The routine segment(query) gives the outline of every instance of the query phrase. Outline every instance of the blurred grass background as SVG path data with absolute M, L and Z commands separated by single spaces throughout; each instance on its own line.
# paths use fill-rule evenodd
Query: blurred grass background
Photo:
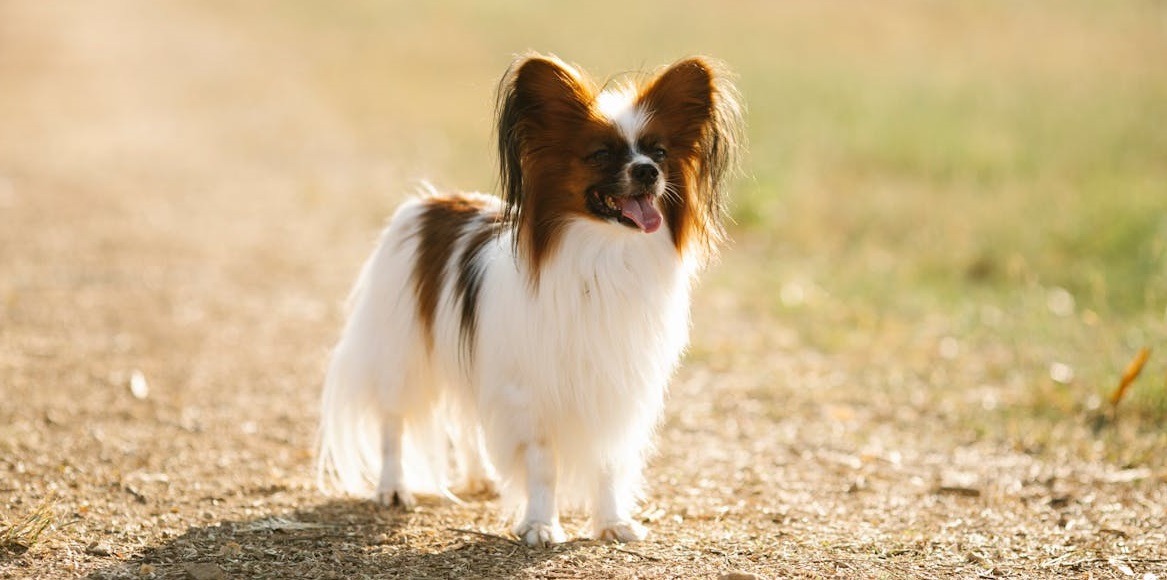
M 557 54 L 601 74 L 646 70 L 688 54 L 707 53 L 727 61 L 737 73 L 749 110 L 750 155 L 734 196 L 738 243 L 712 283 L 748 290 L 751 303 L 819 349 L 871 357 L 871 352 L 912 344 L 936 324 L 971 357 L 999 345 L 1013 351 L 1007 362 L 1033 408 L 1073 410 L 1111 390 L 1127 360 L 1143 345 L 1162 350 L 1167 334 L 1167 8 L 1159 1 L 1108 3 L 1087 1 L 951 3 L 897 0 L 876 4 L 834 2 L 592 3 L 548 7 L 519 2 L 395 5 L 369 1 L 335 5 L 310 2 L 222 3 L 220 9 L 267 30 L 287 59 L 308 73 L 365 147 L 382 153 L 407 176 L 426 176 L 444 186 L 489 188 L 493 182 L 490 91 L 512 54 L 534 49 Z M 1167 352 L 1157 352 L 1133 399 L 1137 408 L 1160 418 L 1167 409 Z M 319 38 L 319 44 L 297 45 L 305 37 Z
M 283 174 L 302 207 L 342 206 L 362 191 L 336 228 L 373 229 L 418 178 L 449 188 L 493 189 L 492 100 L 495 84 L 514 54 L 532 50 L 554 53 L 600 75 L 644 71 L 696 52 L 716 56 L 735 69 L 748 108 L 749 154 L 733 195 L 736 244 L 706 282 L 713 293 L 734 291 L 757 315 L 758 324 L 790 327 L 804 344 L 866 364 L 918 358 L 921 371 L 936 360 L 1006 351 L 986 377 L 957 377 L 938 387 L 977 388 L 977 381 L 1006 384 L 1012 401 L 1030 409 L 1078 410 L 1097 405 L 1139 347 L 1152 347 L 1151 362 L 1127 405 L 1154 419 L 1167 415 L 1167 56 L 1167 6 L 1162 1 L 1008 0 L 957 3 L 916 0 L 881 2 L 597 2 L 551 5 L 515 1 L 414 3 L 355 0 L 339 4 L 296 0 L 237 2 L 214 0 L 197 7 L 137 7 L 157 19 L 197 19 L 220 34 L 187 38 L 160 35 L 153 42 L 185 44 L 207 56 L 196 63 L 156 62 L 163 56 L 135 53 L 119 64 L 124 75 L 152 75 L 146 93 L 105 95 L 131 124 L 118 170 L 166 176 L 175 187 L 188 178 L 234 180 Z M 11 138 L 3 143 L 11 166 L 50 173 L 65 160 L 20 159 L 28 145 Z M 171 99 L 170 109 L 221 122 L 195 129 L 149 113 L 152 99 Z M 90 141 L 60 153 L 67 160 L 107 145 L 98 125 Z M 223 70 L 187 75 L 184 66 L 206 66 L 218 59 Z M 243 196 L 230 211 L 261 210 Z M 175 146 L 197 140 L 208 147 Z

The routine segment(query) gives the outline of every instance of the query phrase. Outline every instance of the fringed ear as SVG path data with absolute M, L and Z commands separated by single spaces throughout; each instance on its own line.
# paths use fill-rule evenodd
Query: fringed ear
M 591 120 L 590 104 L 593 99 L 593 92 L 576 69 L 555 57 L 532 54 L 516 60 L 500 82 L 497 100 L 497 133 L 500 168 L 500 181 L 506 208 L 504 217 L 522 231 L 529 198 L 524 169 L 534 155 L 557 145 L 557 140 L 572 136 L 572 127 Z
M 694 57 L 677 62 L 658 75 L 641 93 L 638 103 L 651 112 L 651 123 L 654 130 L 666 136 L 669 143 L 669 158 L 675 172 L 684 182 L 676 184 L 683 199 L 674 200 L 674 207 L 666 208 L 678 249 L 683 250 L 693 241 L 706 257 L 714 254 L 718 245 L 724 238 L 725 195 L 723 190 L 727 179 L 737 167 L 739 152 L 744 145 L 743 116 L 739 96 L 725 67 L 708 58 Z

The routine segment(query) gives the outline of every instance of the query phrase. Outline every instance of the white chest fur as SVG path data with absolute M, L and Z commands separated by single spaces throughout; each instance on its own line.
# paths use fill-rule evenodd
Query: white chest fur
M 517 269 L 493 267 L 485 282 L 475 362 L 479 396 L 488 398 L 481 407 L 487 414 L 504 409 L 506 417 L 484 417 L 485 423 L 530 421 L 532 430 L 554 434 L 556 446 L 570 446 L 585 437 L 592 455 L 619 453 L 620 443 L 630 437 L 648 437 L 659 416 L 668 380 L 688 339 L 690 271 L 677 253 L 666 228 L 652 234 L 618 230 L 611 225 L 582 220 L 568 226 L 555 256 L 544 265 L 537 290 L 530 287 L 526 274 Z

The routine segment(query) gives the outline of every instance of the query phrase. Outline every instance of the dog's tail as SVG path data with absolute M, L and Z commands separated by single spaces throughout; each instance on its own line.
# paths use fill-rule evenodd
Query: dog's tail
M 446 430 L 449 410 L 429 373 L 418 338 L 415 294 L 410 283 L 419 203 L 406 203 L 393 217 L 370 258 L 364 265 L 348 301 L 349 317 L 331 357 L 324 382 L 318 438 L 317 483 L 323 490 L 370 496 L 375 490 L 382 467 L 382 417 L 392 414 L 405 420 L 402 460 L 406 485 L 414 492 L 448 495 L 450 435 Z

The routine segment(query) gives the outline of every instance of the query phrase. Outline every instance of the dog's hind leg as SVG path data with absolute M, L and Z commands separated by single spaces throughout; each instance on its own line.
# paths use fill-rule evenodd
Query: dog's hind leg
M 476 427 L 463 429 L 459 434 L 456 447 L 458 463 L 461 469 L 461 479 L 456 489 L 458 493 L 474 496 L 492 496 L 497 494 L 493 469 L 489 464 L 484 447 L 481 430 Z
M 381 419 L 381 445 L 382 463 L 381 472 L 376 494 L 377 502 L 383 505 L 399 507 L 407 511 L 413 510 L 417 503 L 405 484 L 403 457 L 404 419 L 399 415 L 385 413 Z

